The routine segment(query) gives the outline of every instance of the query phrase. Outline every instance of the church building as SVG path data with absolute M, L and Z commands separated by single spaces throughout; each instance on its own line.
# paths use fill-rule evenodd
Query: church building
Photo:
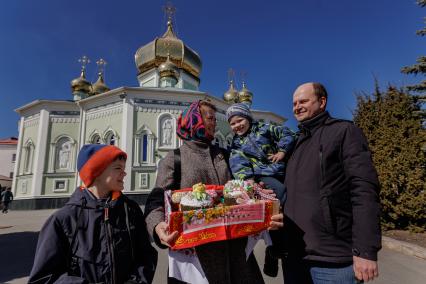
M 136 51 L 135 58 L 138 86 L 110 89 L 104 81 L 103 72 L 104 60 L 96 61 L 99 67 L 98 80 L 93 84 L 85 79 L 85 69 L 89 58 L 81 57 L 82 69 L 79 77 L 71 81 L 72 99 L 57 100 L 39 99 L 17 108 L 16 112 L 20 115 L 18 144 L 13 179 L 14 208 L 24 209 L 56 208 L 63 205 L 75 189 L 81 183 L 76 170 L 77 155 L 82 145 L 89 143 L 100 143 L 116 145 L 128 153 L 128 159 L 126 164 L 125 193 L 142 204 L 155 184 L 158 163 L 167 152 L 178 147 L 182 143 L 176 135 L 177 119 L 181 112 L 194 101 L 208 98 L 217 108 L 217 127 L 214 142 L 225 148 L 230 145 L 233 136 L 225 117 L 225 111 L 233 102 L 244 102 L 251 104 L 253 96 L 244 83 L 241 91 L 236 90 L 231 80 L 229 90 L 220 98 L 205 93 L 199 89 L 202 64 L 200 56 L 175 35 L 171 14 L 169 14 L 166 30 L 163 35 L 144 45 Z M 267 111 L 251 110 L 255 119 L 277 124 L 284 123 L 285 117 Z

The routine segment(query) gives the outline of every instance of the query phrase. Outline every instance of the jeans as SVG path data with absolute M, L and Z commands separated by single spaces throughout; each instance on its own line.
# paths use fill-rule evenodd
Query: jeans
M 355 277 L 353 269 L 353 265 L 349 265 L 349 266 L 337 268 L 312 267 L 310 267 L 310 273 L 314 284 L 357 284 Z
M 272 189 L 276 195 L 276 198 L 281 201 L 279 202 L 283 205 L 285 203 L 287 196 L 287 191 L 285 187 L 283 182 L 283 178 L 279 178 L 270 176 L 258 176 L 254 179 L 257 181 L 260 181 L 264 183 L 266 187 Z
M 286 258 L 282 262 L 284 281 L 285 284 L 353 284 L 360 283 L 355 279 L 355 275 L 353 269 L 353 265 L 340 266 L 338 265 L 328 265 L 317 263 L 311 263 L 298 259 L 293 259 Z

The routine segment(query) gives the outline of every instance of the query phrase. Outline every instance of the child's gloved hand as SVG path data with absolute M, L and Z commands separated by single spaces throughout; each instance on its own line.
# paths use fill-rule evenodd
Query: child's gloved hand
M 285 156 L 285 152 L 278 152 L 275 154 L 270 154 L 268 157 L 269 160 L 274 163 L 279 162 L 283 160 Z

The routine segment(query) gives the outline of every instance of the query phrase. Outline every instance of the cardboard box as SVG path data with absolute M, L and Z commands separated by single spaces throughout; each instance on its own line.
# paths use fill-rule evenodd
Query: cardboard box
M 211 208 L 186 211 L 180 211 L 172 205 L 171 199 L 172 191 L 165 191 L 165 204 L 166 222 L 168 223 L 170 232 L 178 231 L 179 235 L 177 240 L 171 247 L 175 250 L 189 248 L 211 242 L 219 241 L 243 237 L 259 233 L 269 227 L 271 216 L 278 213 L 279 209 L 279 201 L 268 195 L 262 193 L 262 200 L 258 200 L 252 204 L 248 204 L 228 206 L 218 206 Z M 206 190 L 215 190 L 219 196 L 223 195 L 223 186 L 211 185 L 206 185 Z M 188 188 L 174 191 L 172 192 L 192 191 L 192 188 Z

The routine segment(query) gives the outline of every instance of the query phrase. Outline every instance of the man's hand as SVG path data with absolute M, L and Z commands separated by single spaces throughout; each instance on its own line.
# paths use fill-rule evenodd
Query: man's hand
M 378 272 L 378 266 L 377 261 L 374 261 L 355 256 L 353 256 L 353 267 L 355 275 L 355 276 L 358 280 L 367 282 L 374 279 L 374 278 L 378 277 L 379 273 Z
M 162 244 L 166 245 L 166 246 L 170 247 L 173 242 L 177 239 L 178 233 L 177 231 L 173 232 L 174 233 L 169 234 L 168 230 L 169 228 L 166 222 L 161 222 L 155 227 L 155 231 L 159 238 Z
M 277 230 L 283 227 L 283 220 L 284 216 L 283 213 L 281 213 L 271 216 L 271 220 L 270 225 L 268 229 L 269 230 Z
M 279 162 L 283 160 L 285 156 L 285 152 L 278 152 L 275 154 L 270 154 L 268 157 L 269 160 L 274 163 Z

